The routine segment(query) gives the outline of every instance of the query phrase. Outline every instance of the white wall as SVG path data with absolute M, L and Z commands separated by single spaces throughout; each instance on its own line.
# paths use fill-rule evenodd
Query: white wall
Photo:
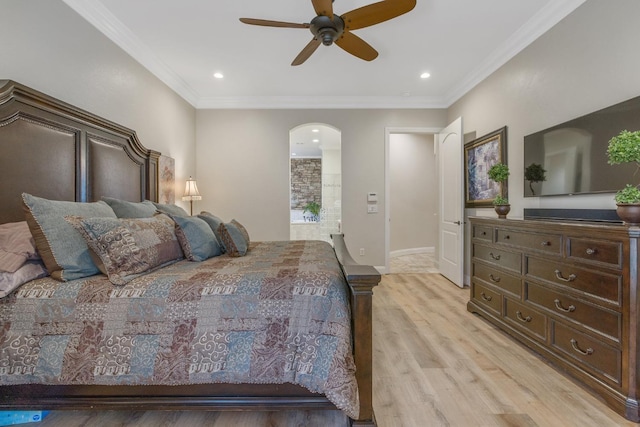
M 389 169 L 390 179 L 390 216 L 391 220 L 390 239 L 390 251 L 396 251 L 437 246 L 438 228 L 437 214 L 438 209 L 436 160 L 434 150 L 434 136 L 427 134 L 394 134 L 389 135 L 390 147 Z
M 524 136 L 625 100 L 640 95 L 640 57 L 638 53 L 640 38 L 640 26 L 637 21 L 640 14 L 640 0 L 617 0 L 613 2 L 589 0 L 472 90 L 448 109 L 449 120 L 463 115 L 464 133 L 474 131 L 478 137 L 504 126 L 508 125 L 508 162 L 511 172 L 509 179 L 509 197 L 512 209 L 508 217 L 522 217 L 524 208 L 590 208 L 615 209 L 613 194 L 524 198 L 523 140 Z M 491 209 L 468 209 L 468 215 L 496 215 Z
M 144 147 L 156 150 L 175 159 L 177 196 L 178 201 L 184 190 L 184 181 L 191 174 L 195 174 L 195 109 L 175 93 L 60 0 L 2 0 L 0 16 L 0 39 L 2 43 L 2 57 L 0 61 L 0 79 L 11 79 L 78 107 L 135 130 Z
M 289 130 L 299 125 L 312 122 L 325 123 L 340 129 L 342 142 L 342 223 L 347 245 L 358 262 L 383 266 L 385 258 L 384 226 L 385 190 L 384 172 L 385 160 L 385 127 L 444 127 L 446 123 L 446 110 L 198 110 L 196 137 L 198 185 L 203 197 L 198 209 L 206 209 L 226 220 L 236 217 L 256 240 L 285 240 L 289 238 Z M 367 214 L 366 194 L 373 191 L 379 194 L 379 214 Z M 359 248 L 365 248 L 365 256 L 359 256 Z

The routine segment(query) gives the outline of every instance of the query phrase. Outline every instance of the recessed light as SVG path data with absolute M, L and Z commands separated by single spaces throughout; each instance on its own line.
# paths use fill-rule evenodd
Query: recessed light
M 294 153 L 290 153 L 293 155 L 291 156 L 295 156 L 298 154 Z
M 425 72 L 420 75 L 420 78 L 425 79 L 429 78 L 431 75 L 429 74 L 431 73 Z
M 319 129 L 312 129 L 312 132 L 316 133 L 319 132 Z
M 212 75 L 217 79 L 221 79 L 225 77 L 224 76 L 221 72 L 217 72 Z
M 312 142 L 317 143 L 319 142 L 319 139 L 313 139 Z

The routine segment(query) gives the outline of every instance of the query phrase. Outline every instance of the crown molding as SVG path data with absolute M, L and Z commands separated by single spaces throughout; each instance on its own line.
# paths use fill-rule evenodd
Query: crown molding
M 113 42 L 185 100 L 193 106 L 197 105 L 198 95 L 182 78 L 156 56 L 148 46 L 144 43 L 125 25 L 118 19 L 98 0 L 61 0 L 101 32 Z
M 433 97 L 401 96 L 346 96 L 342 97 L 330 96 L 248 96 L 246 97 L 205 97 L 200 99 L 196 106 L 197 109 L 411 109 L 446 108 L 441 99 Z
M 249 96 L 227 97 L 200 97 L 187 83 L 162 61 L 126 26 L 119 20 L 98 0 L 62 0 L 71 8 L 126 52 L 180 96 L 197 109 L 387 109 L 409 109 L 448 108 L 459 99 L 587 0 L 557 0 L 551 1 L 537 13 L 509 39 L 496 49 L 450 92 L 442 97 L 367 96 L 347 97 L 285 96 L 257 97 Z
M 546 32 L 585 2 L 587 0 L 555 0 L 550 2 L 530 19 L 517 31 L 482 62 L 455 88 L 445 97 L 444 102 L 448 107 L 461 98 L 478 84 L 485 79 Z

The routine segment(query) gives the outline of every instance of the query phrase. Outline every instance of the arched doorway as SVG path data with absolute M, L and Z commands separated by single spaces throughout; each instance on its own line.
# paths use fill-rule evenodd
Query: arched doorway
M 330 125 L 319 123 L 308 123 L 290 129 L 290 240 L 320 240 L 331 241 L 330 234 L 341 232 L 341 134 L 340 130 Z

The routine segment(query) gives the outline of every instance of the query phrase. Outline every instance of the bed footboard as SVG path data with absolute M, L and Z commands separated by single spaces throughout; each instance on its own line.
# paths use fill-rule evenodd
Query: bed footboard
M 373 287 L 377 286 L 381 279 L 379 272 L 372 266 L 358 264 L 350 255 L 344 240 L 344 234 L 331 234 L 336 255 L 350 288 L 352 325 L 353 330 L 354 354 L 355 363 L 357 368 L 356 375 L 359 390 L 360 408 L 360 415 L 358 419 L 351 422 L 353 426 L 376 426 L 372 402 L 372 305 Z

